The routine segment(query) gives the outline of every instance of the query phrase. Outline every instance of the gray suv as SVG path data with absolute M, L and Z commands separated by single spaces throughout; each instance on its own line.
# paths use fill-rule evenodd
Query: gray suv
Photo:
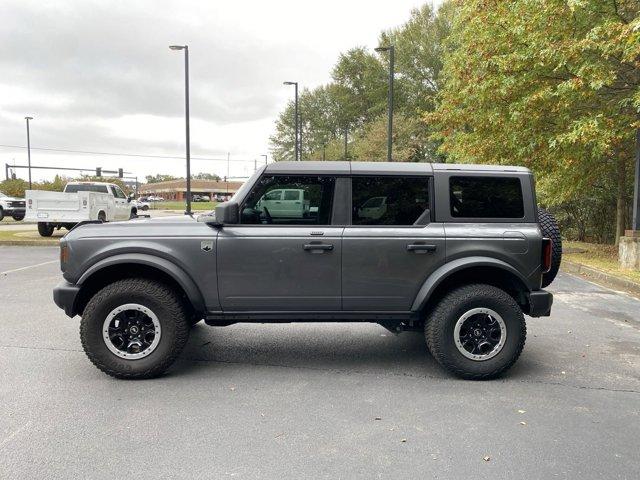
M 90 360 L 105 373 L 120 378 L 145 378 L 159 375 L 171 365 L 187 342 L 190 327 L 203 319 L 210 326 L 225 326 L 240 322 L 374 322 L 394 332 L 417 330 L 425 332 L 427 346 L 434 358 L 449 371 L 463 378 L 481 379 L 497 377 L 515 363 L 523 348 L 526 334 L 525 316 L 549 316 L 553 295 L 542 289 L 554 279 L 561 258 L 560 236 L 553 217 L 537 207 L 532 173 L 525 168 L 421 163 L 346 162 L 279 162 L 263 167 L 242 186 L 231 200 L 217 206 L 214 212 L 196 217 L 182 216 L 99 224 L 95 222 L 78 226 L 61 239 L 61 267 L 65 281 L 54 288 L 54 302 L 70 316 L 81 315 L 81 341 Z

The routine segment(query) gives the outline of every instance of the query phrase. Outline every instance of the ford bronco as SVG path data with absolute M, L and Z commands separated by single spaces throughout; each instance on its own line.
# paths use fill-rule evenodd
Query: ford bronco
M 554 218 L 537 206 L 532 172 L 520 167 L 415 163 L 353 162 L 277 162 L 261 168 L 232 197 L 209 214 L 106 223 L 92 222 L 75 227 L 60 241 L 60 260 L 64 281 L 54 289 L 54 301 L 69 316 L 81 315 L 80 336 L 86 355 L 101 371 L 119 378 L 145 378 L 160 375 L 171 365 L 187 342 L 190 327 L 203 320 L 210 326 L 225 326 L 240 322 L 374 322 L 394 332 L 423 330 L 429 350 L 438 363 L 454 374 L 467 379 L 490 379 L 503 373 L 516 362 L 525 344 L 525 314 L 532 317 L 550 316 L 553 295 L 543 289 L 553 281 L 561 260 L 561 239 Z M 290 208 L 275 208 L 291 191 L 292 202 L 305 202 Z

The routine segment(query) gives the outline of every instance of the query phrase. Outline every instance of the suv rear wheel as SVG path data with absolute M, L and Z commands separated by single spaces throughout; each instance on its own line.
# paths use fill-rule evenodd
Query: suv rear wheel
M 457 288 L 446 295 L 435 307 L 426 320 L 425 333 L 428 348 L 435 359 L 446 369 L 457 376 L 468 379 L 487 379 L 499 376 L 511 367 L 517 360 L 524 346 L 526 335 L 526 326 L 522 310 L 512 297 L 504 291 L 491 285 L 474 284 Z
M 150 378 L 160 375 L 169 368 L 184 347 L 188 338 L 189 326 L 183 305 L 174 291 L 163 284 L 145 279 L 123 279 L 115 282 L 105 287 L 93 296 L 84 309 L 80 326 L 82 344 L 86 354 L 95 366 L 107 374 L 119 378 L 131 379 Z

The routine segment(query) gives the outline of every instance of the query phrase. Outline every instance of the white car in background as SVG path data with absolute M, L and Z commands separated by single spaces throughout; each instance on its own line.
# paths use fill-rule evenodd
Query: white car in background
M 370 197 L 357 211 L 358 217 L 364 219 L 377 220 L 383 217 L 387 211 L 387 196 Z
M 1 192 L 0 193 L 0 221 L 6 216 L 11 216 L 14 220 L 19 221 L 23 220 L 25 216 L 25 199 L 13 197 L 8 196 Z
M 278 218 L 305 218 L 309 216 L 310 210 L 310 201 L 304 198 L 305 191 L 301 189 L 276 189 L 265 193 L 256 206 L 261 210 L 266 208 L 270 216 Z
M 130 203 L 131 205 L 136 207 L 138 211 L 145 211 L 149 210 L 150 206 L 150 204 L 148 201 L 144 201 L 139 199 L 132 199 Z

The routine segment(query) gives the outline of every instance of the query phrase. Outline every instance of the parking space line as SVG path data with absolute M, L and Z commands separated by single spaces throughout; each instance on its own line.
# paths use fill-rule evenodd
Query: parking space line
M 42 266 L 59 262 L 59 260 L 51 260 L 53 261 L 49 261 L 33 265 L 22 267 L 15 269 L 0 272 L 0 275 L 3 275 L 20 271 L 32 268 L 34 268 Z

